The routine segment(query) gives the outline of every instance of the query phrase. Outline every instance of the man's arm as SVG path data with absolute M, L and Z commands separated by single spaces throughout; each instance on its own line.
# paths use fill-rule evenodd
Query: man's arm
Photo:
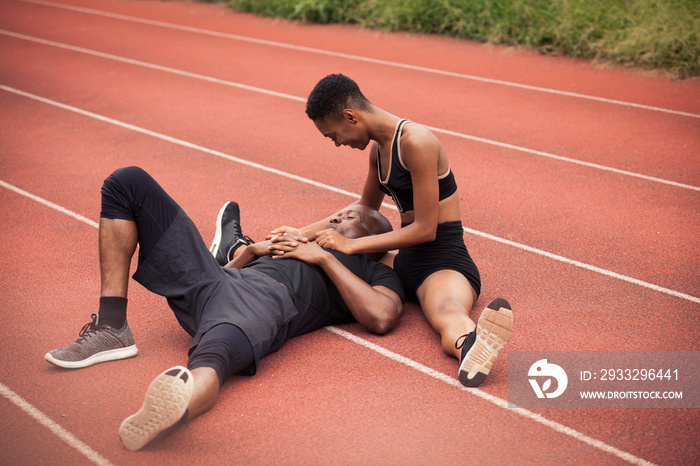
M 236 256 L 232 261 L 225 265 L 226 268 L 232 268 L 239 269 L 265 255 L 270 254 L 268 247 L 271 245 L 270 241 L 263 241 L 265 242 L 254 243 L 249 245 L 243 249 L 241 253 Z
M 373 287 L 355 275 L 332 255 L 314 243 L 307 243 L 295 242 L 296 246 L 292 247 L 286 242 L 277 240 L 273 245 L 273 250 L 281 247 L 285 254 L 275 256 L 281 260 L 288 258 L 294 258 L 321 267 L 337 288 L 342 298 L 357 321 L 368 330 L 374 333 L 381 334 L 387 333 L 397 325 L 403 306 L 401 299 L 395 292 L 384 286 Z
M 291 235 L 284 235 L 274 241 L 284 241 L 284 245 L 281 244 L 271 249 L 273 242 L 269 240 L 251 244 L 242 249 L 242 252 L 235 257 L 232 261 L 225 265 L 226 268 L 232 268 L 239 269 L 265 255 L 280 255 L 289 250 L 293 250 L 299 243 L 308 241 L 304 238 Z

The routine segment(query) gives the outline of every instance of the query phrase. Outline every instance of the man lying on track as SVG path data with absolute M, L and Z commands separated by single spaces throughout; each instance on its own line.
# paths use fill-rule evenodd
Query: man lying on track
M 99 311 L 83 329 L 78 340 L 71 345 L 48 352 L 45 360 L 63 368 L 82 368 L 96 363 L 135 356 L 137 351 L 132 334 L 126 321 L 127 288 L 130 263 L 138 242 L 140 247 L 138 267 L 133 277 L 149 290 L 166 298 L 182 327 L 193 337 L 187 367 L 175 366 L 159 374 L 149 386 L 141 409 L 121 423 L 119 435 L 126 448 L 137 451 L 155 438 L 212 407 L 224 382 L 235 373 L 254 374 L 261 357 L 277 350 L 290 338 L 333 324 L 356 321 L 372 333 L 383 334 L 394 328 L 403 309 L 404 293 L 398 277 L 391 268 L 361 255 L 348 255 L 288 236 L 250 245 L 223 268 L 204 243 L 194 224 L 176 202 L 144 171 L 136 167 L 118 169 L 104 181 L 99 228 L 101 294 Z M 385 233 L 392 225 L 375 210 L 358 205 L 345 210 L 332 222 L 336 231 L 350 238 Z M 227 203 L 217 221 L 217 246 L 224 230 L 224 249 L 228 252 L 242 237 L 236 203 Z

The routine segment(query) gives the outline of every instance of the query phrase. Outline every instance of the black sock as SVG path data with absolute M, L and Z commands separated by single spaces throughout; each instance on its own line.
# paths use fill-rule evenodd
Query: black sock
M 127 298 L 119 297 L 101 297 L 100 302 L 98 316 L 98 325 L 108 325 L 116 329 L 122 328 L 126 322 Z

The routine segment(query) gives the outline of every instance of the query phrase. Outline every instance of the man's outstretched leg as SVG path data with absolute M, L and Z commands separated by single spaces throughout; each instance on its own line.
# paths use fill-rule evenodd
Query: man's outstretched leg
M 99 226 L 99 248 L 101 279 L 101 289 L 100 306 L 97 314 L 92 314 L 92 321 L 84 326 L 79 335 L 79 339 L 71 345 L 53 350 L 44 356 L 47 361 L 64 368 L 81 368 L 102 362 L 127 358 L 135 356 L 137 351 L 132 333 L 126 321 L 127 292 L 130 262 L 136 248 L 138 237 L 136 223 L 127 220 L 101 218 Z
M 213 406 L 218 397 L 221 386 L 231 375 L 250 368 L 254 363 L 254 351 L 243 331 L 231 324 L 222 323 L 205 332 L 200 342 L 193 350 L 188 363 L 189 369 L 179 366 L 172 367 L 158 375 L 148 387 L 144 401 L 139 411 L 125 419 L 120 426 L 119 433 L 120 438 L 125 447 L 130 450 L 139 450 L 154 440 L 170 433 L 181 424 L 205 412 Z
M 130 450 L 139 450 L 155 439 L 166 435 L 183 423 L 201 414 L 210 408 L 217 399 L 220 388 L 219 380 L 215 370 L 207 367 L 196 368 L 191 371 L 181 366 L 174 366 L 158 375 L 148 387 L 143 405 L 139 411 L 125 419 L 119 427 L 119 436 L 124 446 Z

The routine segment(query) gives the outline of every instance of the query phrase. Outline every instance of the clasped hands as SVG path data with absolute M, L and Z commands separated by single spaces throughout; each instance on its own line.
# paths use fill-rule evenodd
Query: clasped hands
M 286 226 L 282 226 L 272 231 L 265 239 L 273 242 L 270 251 L 277 251 L 281 255 L 288 251 L 286 248 L 293 247 L 297 247 L 299 243 L 309 243 L 308 238 L 304 237 L 300 229 Z M 345 237 L 332 228 L 328 228 L 317 232 L 316 235 L 315 243 L 322 248 L 333 249 L 348 254 L 352 254 L 350 249 L 352 240 Z M 283 242 L 285 247 L 274 248 L 274 244 Z M 297 243 L 292 247 L 291 243 Z M 270 253 L 275 254 L 275 252 Z

